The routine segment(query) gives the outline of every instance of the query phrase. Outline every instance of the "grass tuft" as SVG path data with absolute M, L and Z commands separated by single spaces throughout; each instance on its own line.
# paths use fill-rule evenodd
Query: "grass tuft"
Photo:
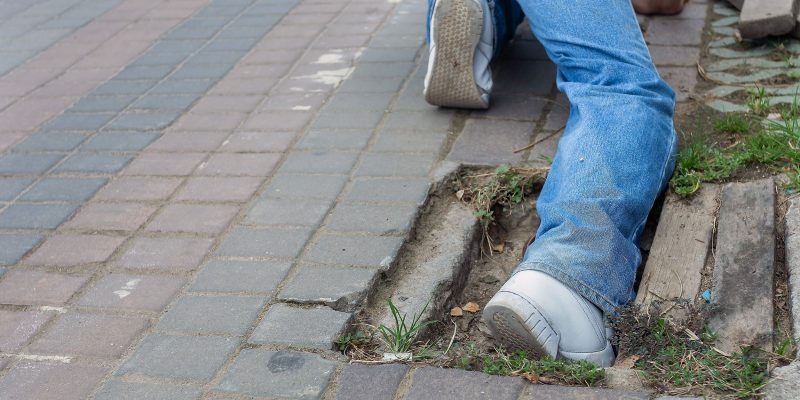
M 404 353 L 409 351 L 421 330 L 435 322 L 436 321 L 420 321 L 429 304 L 429 301 L 418 314 L 414 314 L 409 321 L 407 314 L 400 312 L 390 298 L 387 302 L 395 324 L 391 327 L 381 324 L 377 330 L 383 342 L 389 350 L 394 353 Z

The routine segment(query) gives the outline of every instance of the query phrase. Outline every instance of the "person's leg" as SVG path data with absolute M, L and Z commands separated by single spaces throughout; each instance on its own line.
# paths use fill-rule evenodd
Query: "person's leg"
M 635 11 L 640 14 L 655 15 L 674 15 L 680 13 L 688 0 L 631 0 Z
M 492 84 L 491 61 L 497 57 L 506 43 L 511 40 L 517 27 L 524 17 L 518 4 L 513 0 L 429 0 L 427 34 L 430 53 L 428 68 L 425 80 L 425 98 L 431 104 L 448 107 L 465 108 L 488 108 Z
M 668 182 L 674 163 L 676 138 L 673 127 L 674 93 L 656 72 L 638 26 L 630 0 L 577 0 L 567 3 L 557 0 L 519 0 L 534 33 L 558 68 L 557 85 L 570 101 L 570 116 L 561 139 L 547 180 L 537 201 L 537 209 L 541 222 L 534 242 L 529 246 L 521 263 L 510 280 L 486 308 L 484 316 L 497 333 L 511 342 L 527 342 L 534 351 L 609 364 L 610 345 L 600 345 L 608 335 L 597 328 L 598 309 L 586 306 L 584 298 L 609 315 L 634 298 L 633 284 L 641 258 L 638 243 L 647 216 L 656 198 Z M 550 303 L 551 299 L 537 298 L 551 295 L 561 299 Z M 519 334 L 525 325 L 532 332 Z M 594 330 L 597 336 L 590 339 L 588 330 Z

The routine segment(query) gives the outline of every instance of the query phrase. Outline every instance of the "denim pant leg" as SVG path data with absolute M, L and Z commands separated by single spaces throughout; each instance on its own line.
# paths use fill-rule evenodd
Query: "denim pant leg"
M 486 0 L 493 12 L 494 25 L 495 29 L 495 38 L 493 60 L 497 58 L 503 48 L 514 36 L 517 27 L 524 20 L 524 15 L 519 4 L 516 0 Z M 430 22 L 436 0 L 428 0 L 427 38 L 429 43 L 430 35 Z
M 629 0 L 572 0 L 519 0 L 534 32 L 558 68 L 557 86 L 571 100 L 570 116 L 558 147 L 549 176 L 538 199 L 537 209 L 541 222 L 535 241 L 527 250 L 518 270 L 538 270 L 549 274 L 571 287 L 608 313 L 634 299 L 633 283 L 641 260 L 638 243 L 647 216 L 656 198 L 666 185 L 673 169 L 676 141 L 673 125 L 674 93 L 658 75 L 651 60 Z

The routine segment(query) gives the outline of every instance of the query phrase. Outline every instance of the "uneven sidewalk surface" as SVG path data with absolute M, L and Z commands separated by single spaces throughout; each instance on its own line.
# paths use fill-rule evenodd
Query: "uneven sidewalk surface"
M 646 392 L 531 385 L 519 379 L 455 370 L 350 364 L 333 346 L 381 275 L 393 268 L 435 183 L 433 171 L 443 164 L 545 166 L 553 155 L 569 106 L 555 88 L 555 67 L 524 26 L 497 66 L 491 110 L 470 112 L 434 108 L 423 102 L 427 0 L 0 0 L 0 399 L 240 399 L 244 398 L 443 399 L 650 398 Z M 692 0 L 680 16 L 643 18 L 653 59 L 684 105 L 692 97 L 710 2 Z

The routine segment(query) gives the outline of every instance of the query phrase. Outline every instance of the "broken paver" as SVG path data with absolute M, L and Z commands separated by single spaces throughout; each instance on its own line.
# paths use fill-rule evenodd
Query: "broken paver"
M 790 33 L 795 27 L 795 16 L 797 9 L 797 0 L 746 0 L 742 6 L 738 28 L 742 37 L 754 39 L 769 36 L 777 36 Z

